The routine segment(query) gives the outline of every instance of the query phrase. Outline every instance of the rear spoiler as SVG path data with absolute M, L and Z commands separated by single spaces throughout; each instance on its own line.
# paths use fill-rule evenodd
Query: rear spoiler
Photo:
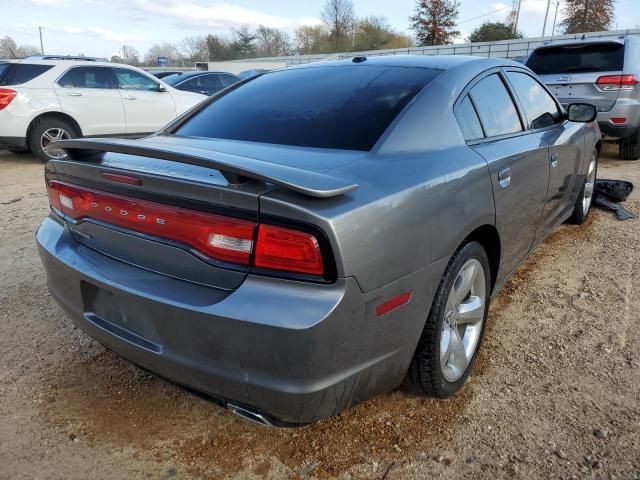
M 173 144 L 154 142 L 147 140 L 111 139 L 72 139 L 53 142 L 51 146 L 65 151 L 71 160 L 82 161 L 91 161 L 94 155 L 109 152 L 146 157 L 188 164 L 218 170 L 232 184 L 239 184 L 251 179 L 267 182 L 313 197 L 327 198 L 341 195 L 358 188 L 358 184 L 326 174 L 313 172 L 293 167 L 281 165 L 249 157 Z

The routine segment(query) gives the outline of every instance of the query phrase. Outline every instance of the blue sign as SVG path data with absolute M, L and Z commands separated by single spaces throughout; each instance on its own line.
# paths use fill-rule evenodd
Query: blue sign
M 166 66 L 168 63 L 168 58 L 166 57 L 158 57 L 157 60 L 158 65 L 162 66 Z

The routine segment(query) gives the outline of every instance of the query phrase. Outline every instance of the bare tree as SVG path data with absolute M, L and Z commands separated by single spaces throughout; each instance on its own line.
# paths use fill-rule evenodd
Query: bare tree
M 298 54 L 304 54 L 323 53 L 329 50 L 329 36 L 325 28 L 320 25 L 313 26 L 309 25 L 302 25 L 296 30 L 295 34 L 296 50 Z
M 458 0 L 417 0 L 417 3 L 414 15 L 410 17 L 410 20 L 420 46 L 439 45 L 451 43 L 460 33 L 456 28 L 456 23 L 459 12 L 459 8 L 460 4 Z
M 164 43 L 152 45 L 145 55 L 144 59 L 144 63 L 149 66 L 156 65 L 158 57 L 167 57 L 169 65 L 180 65 L 182 62 L 182 57 L 177 47 L 173 44 L 165 41 Z
M 335 51 L 346 50 L 348 46 L 349 34 L 351 33 L 355 23 L 355 17 L 353 3 L 351 0 L 327 0 L 321 13 L 321 18 L 323 22 L 328 30 L 330 39 Z
M 40 50 L 33 46 L 29 45 L 18 45 L 12 37 L 6 36 L 0 39 L 0 58 L 22 58 L 31 55 L 36 55 L 40 53 Z
M 388 20 L 384 17 L 379 17 L 371 16 L 358 21 L 355 33 L 355 45 L 354 47 L 356 51 L 367 50 L 373 50 L 389 48 L 399 48 L 413 46 L 413 41 L 410 37 L 397 33 L 391 26 Z
M 286 32 L 276 29 L 267 27 L 260 25 L 256 31 L 257 51 L 260 56 L 275 56 L 288 55 L 291 51 L 290 39 Z
M 139 53 L 133 46 L 127 45 L 123 45 L 120 49 L 117 56 L 121 59 L 121 63 L 123 63 L 135 66 L 140 65 L 140 57 Z
M 605 31 L 610 28 L 614 18 L 614 0 L 566 0 L 563 10 L 565 18 L 561 24 L 566 34 L 570 34 L 600 31 Z
M 179 47 L 185 59 L 193 62 L 206 61 L 209 59 L 209 54 L 206 37 L 200 36 L 185 37 L 180 43 Z
M 234 54 L 229 44 L 229 41 L 221 36 L 209 34 L 206 38 L 206 42 L 208 54 L 208 60 L 213 61 L 228 60 L 234 58 Z

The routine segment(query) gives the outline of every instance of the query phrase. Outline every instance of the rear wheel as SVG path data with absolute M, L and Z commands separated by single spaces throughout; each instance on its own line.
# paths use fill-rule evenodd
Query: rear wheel
M 619 155 L 620 159 L 625 160 L 636 160 L 640 158 L 640 132 L 630 137 L 624 138 L 619 141 Z
M 414 391 L 432 396 L 444 398 L 454 394 L 462 387 L 473 368 L 483 336 L 489 304 L 490 290 L 490 268 L 485 249 L 477 242 L 472 241 L 465 244 L 454 255 L 445 271 L 405 380 L 405 384 Z
M 60 140 L 75 138 L 79 136 L 74 127 L 68 122 L 64 120 L 56 118 L 45 118 L 36 121 L 33 126 L 29 138 L 29 144 L 34 155 L 45 162 L 54 159 L 60 159 L 66 157 L 66 153 L 51 146 L 52 142 Z
M 567 221 L 569 223 L 582 225 L 587 219 L 591 210 L 595 188 L 595 182 L 597 174 L 598 158 L 598 152 L 594 151 L 591 158 L 585 180 L 579 195 L 574 206 L 574 211 Z

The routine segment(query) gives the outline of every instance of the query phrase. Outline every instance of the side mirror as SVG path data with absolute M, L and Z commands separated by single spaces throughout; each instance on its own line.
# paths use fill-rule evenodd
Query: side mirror
M 573 122 L 588 123 L 594 121 L 597 117 L 597 110 L 595 106 L 588 104 L 577 103 L 575 104 L 569 104 L 567 111 L 567 116 L 568 120 Z
M 161 84 L 159 84 L 158 88 L 158 92 L 166 92 L 167 90 L 165 86 Z

